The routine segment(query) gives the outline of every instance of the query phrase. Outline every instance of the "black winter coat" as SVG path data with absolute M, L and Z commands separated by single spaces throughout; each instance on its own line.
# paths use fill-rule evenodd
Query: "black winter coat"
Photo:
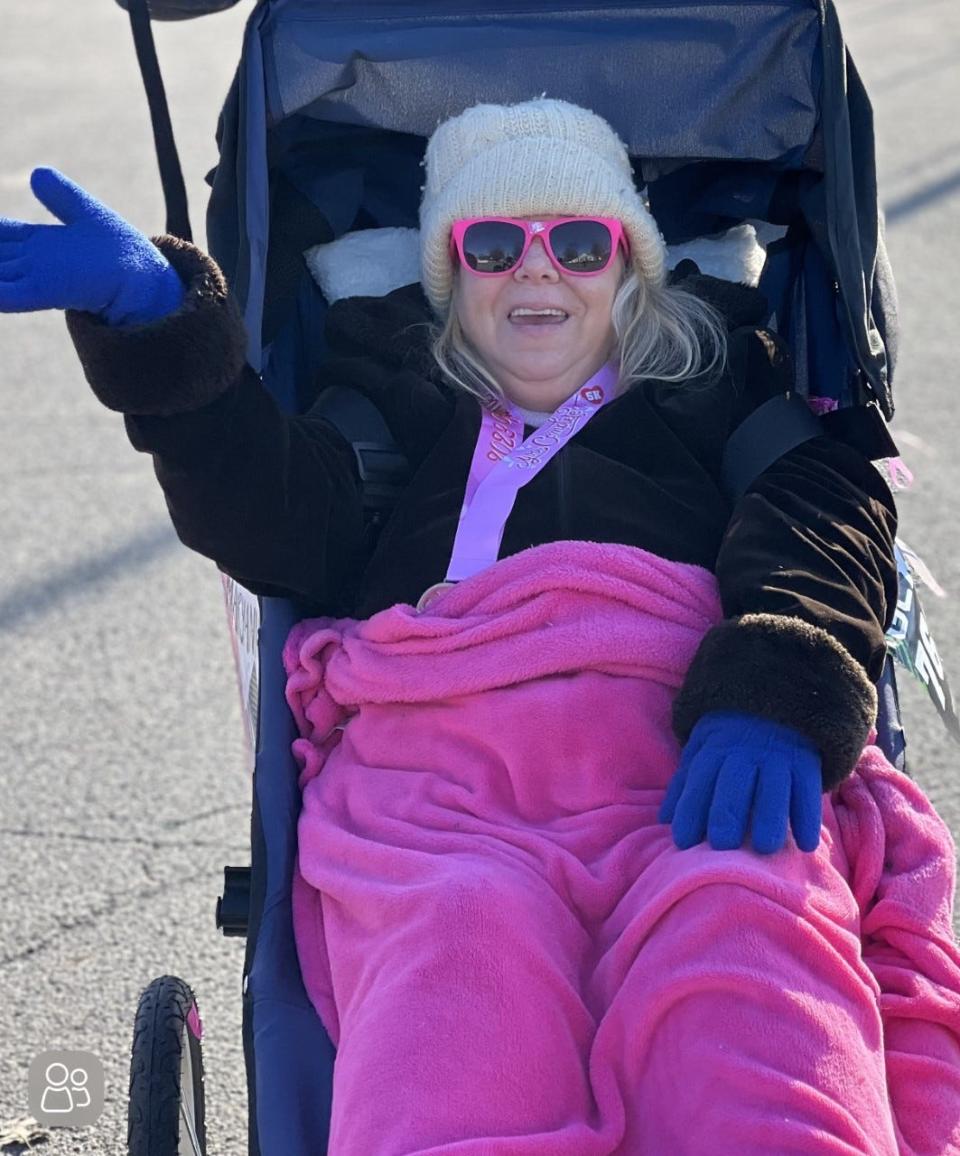
M 504 531 L 501 558 L 550 540 L 579 539 L 627 544 L 716 573 L 726 620 L 706 635 L 674 704 L 674 729 L 682 742 L 702 713 L 718 708 L 750 711 L 800 729 L 821 747 L 826 790 L 850 772 L 874 720 L 886 629 L 896 600 L 895 506 L 881 474 L 854 449 L 824 435 L 799 446 L 766 470 L 732 508 L 719 483 L 720 459 L 729 434 L 754 407 L 791 386 L 789 357 L 776 336 L 755 327 L 760 312 L 757 292 L 699 277 L 690 285 L 725 310 L 730 328 L 728 372 L 678 386 L 642 381 L 598 413 L 520 492 Z M 113 329 L 88 314 L 68 312 L 67 322 L 89 381 L 103 403 L 124 413 L 133 446 L 151 454 L 180 538 L 256 593 L 286 595 L 323 612 L 366 617 L 398 601 L 413 603 L 446 572 L 481 414 L 476 399 L 446 387 L 430 364 L 425 338 L 428 309 L 418 285 L 376 299 L 351 299 L 334 304 L 328 315 L 329 359 L 323 383 L 356 386 L 376 404 L 415 472 L 368 562 L 361 554 L 362 521 L 359 480 L 351 447 L 331 424 L 314 414 L 283 416 L 244 359 L 246 339 L 238 312 L 213 261 L 185 242 L 161 237 L 155 240 L 190 288 L 178 312 L 151 325 Z

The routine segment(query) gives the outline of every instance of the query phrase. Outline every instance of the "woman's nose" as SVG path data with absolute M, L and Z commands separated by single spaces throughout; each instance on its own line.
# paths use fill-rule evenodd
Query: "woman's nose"
M 517 279 L 531 279 L 555 281 L 559 279 L 559 274 L 547 253 L 543 238 L 536 235 L 523 259 L 518 265 L 514 272 Z

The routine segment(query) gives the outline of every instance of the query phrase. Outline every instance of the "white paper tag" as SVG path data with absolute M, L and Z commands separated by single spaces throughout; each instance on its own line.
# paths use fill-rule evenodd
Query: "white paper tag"
M 241 705 L 251 770 L 253 766 L 256 749 L 259 699 L 259 632 L 261 621 L 259 599 L 228 576 L 221 573 L 221 578 L 241 701 Z

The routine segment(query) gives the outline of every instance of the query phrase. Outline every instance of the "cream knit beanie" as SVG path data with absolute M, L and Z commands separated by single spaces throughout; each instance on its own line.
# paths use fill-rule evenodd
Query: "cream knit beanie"
M 449 307 L 452 285 L 452 264 L 449 250 L 451 226 L 456 219 L 483 215 L 532 216 L 597 215 L 621 219 L 628 237 L 633 263 L 648 280 L 661 285 L 665 278 L 665 245 L 657 227 L 635 187 L 627 149 L 607 122 L 589 110 L 561 100 L 543 98 L 512 105 L 479 104 L 440 124 L 428 141 L 425 157 L 426 177 L 420 208 L 420 257 L 422 286 L 436 314 L 443 316 Z

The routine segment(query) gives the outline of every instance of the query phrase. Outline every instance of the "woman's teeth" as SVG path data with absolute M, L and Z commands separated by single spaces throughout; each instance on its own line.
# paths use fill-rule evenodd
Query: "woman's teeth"
M 509 313 L 509 321 L 516 321 L 521 324 L 554 324 L 561 323 L 567 319 L 568 315 L 565 311 L 558 309 L 540 309 L 516 308 Z

